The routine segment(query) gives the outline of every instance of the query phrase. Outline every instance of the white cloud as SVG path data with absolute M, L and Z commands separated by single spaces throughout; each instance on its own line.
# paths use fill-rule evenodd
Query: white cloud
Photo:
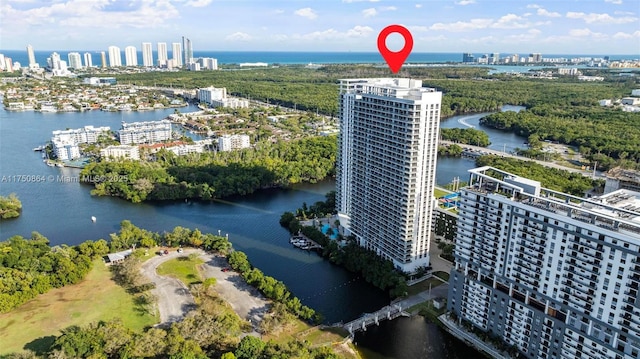
M 465 5 L 474 4 L 475 2 L 475 0 L 459 0 L 461 1 L 456 1 L 455 4 L 458 5 L 464 6 Z
M 384 6 L 386 7 L 370 8 L 369 8 L 362 10 L 362 15 L 366 18 L 373 17 L 377 15 L 381 12 L 390 11 L 394 11 L 398 9 L 394 6 Z
M 594 32 L 587 28 L 582 28 L 584 29 L 572 29 L 569 31 L 569 35 L 575 37 L 589 37 L 598 39 L 602 39 L 607 37 L 605 34 Z
M 606 13 L 591 13 L 587 14 L 582 12 L 567 12 L 566 17 L 573 19 L 580 19 L 584 20 L 588 24 L 596 23 L 609 24 L 621 24 L 630 23 L 638 21 L 637 17 L 628 16 L 618 17 L 613 17 Z
M 529 23 L 522 22 L 524 19 L 520 16 L 513 14 L 508 14 L 503 16 L 490 26 L 493 28 L 504 29 L 513 29 L 524 28 L 531 27 Z
M 453 32 L 460 32 L 473 30 L 482 29 L 486 28 L 492 24 L 493 20 L 491 19 L 473 19 L 467 22 L 460 21 L 452 23 L 435 23 L 428 29 L 433 30 L 441 30 Z
M 213 1 L 211 0 L 190 0 L 184 5 L 195 7 L 204 7 L 208 5 Z
M 422 8 L 423 5 L 421 4 L 415 4 L 415 7 L 418 8 Z
M 360 38 L 368 36 L 375 31 L 371 27 L 367 26 L 362 26 L 358 25 L 348 30 L 343 32 L 338 31 L 334 29 L 329 29 L 322 31 L 316 31 L 311 33 L 303 34 L 296 34 L 291 37 L 294 39 L 299 39 L 311 41 L 322 40 L 334 40 L 338 39 L 343 40 L 347 38 Z
M 537 11 L 537 15 L 541 16 L 552 17 L 561 17 L 561 14 L 557 12 L 551 12 L 543 8 L 538 8 Z
M 243 32 L 235 32 L 235 33 L 228 35 L 225 39 L 225 40 L 230 41 L 249 41 L 253 38 L 248 34 Z
M 640 30 L 639 30 L 629 34 L 630 33 L 618 32 L 612 36 L 614 37 L 612 38 L 619 39 L 631 39 L 635 37 L 636 38 L 640 38 Z
M 622 0 L 605 0 L 605 2 L 614 4 L 619 5 L 623 3 Z
M 111 29 L 123 27 L 144 28 L 152 28 L 165 27 L 170 20 L 179 17 L 179 12 L 169 0 L 151 1 L 138 1 L 132 2 L 125 6 L 105 0 L 88 1 L 82 0 L 70 0 L 63 2 L 49 3 L 45 6 L 23 10 L 14 9 L 9 5 L 3 6 L 1 11 L 3 15 L 3 25 L 8 26 L 12 24 L 17 24 L 28 29 L 30 25 L 54 24 L 58 26 L 71 28 L 82 27 L 84 32 L 88 29 L 105 28 Z
M 526 8 L 535 9 L 536 9 L 540 8 L 540 6 L 536 4 L 530 4 L 526 6 Z
M 378 13 L 376 9 L 374 8 L 370 8 L 362 10 L 362 15 L 366 18 L 370 17 L 374 17 Z
M 346 32 L 346 36 L 349 37 L 365 37 L 369 35 L 369 34 L 373 32 L 372 28 L 368 26 L 362 26 L 358 25 L 350 29 Z
M 314 10 L 309 7 L 305 8 L 302 8 L 295 11 L 294 14 L 303 17 L 305 17 L 312 20 L 318 17 L 318 16 Z
M 272 14 L 277 15 L 283 14 L 285 11 L 281 9 L 275 9 L 277 10 L 273 10 L 272 13 Z

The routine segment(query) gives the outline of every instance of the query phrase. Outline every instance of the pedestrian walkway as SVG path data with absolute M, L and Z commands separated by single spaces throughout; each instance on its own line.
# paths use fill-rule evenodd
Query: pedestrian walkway
M 490 344 L 485 342 L 472 333 L 461 327 L 445 314 L 438 317 L 448 332 L 476 349 L 487 354 L 495 359 L 509 359 L 512 357 L 500 351 Z

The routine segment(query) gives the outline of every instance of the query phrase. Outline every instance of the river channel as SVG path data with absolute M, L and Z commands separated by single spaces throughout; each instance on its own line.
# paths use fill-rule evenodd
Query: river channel
M 88 239 L 108 239 L 109 234 L 118 231 L 121 220 L 128 219 L 138 226 L 154 231 L 166 231 L 178 226 L 198 228 L 203 232 L 228 234 L 234 248 L 246 252 L 251 262 L 269 275 L 283 281 L 302 302 L 322 313 L 327 323 L 354 319 L 363 313 L 375 311 L 389 302 L 387 295 L 369 285 L 357 276 L 331 264 L 314 254 L 295 249 L 288 242 L 288 232 L 279 226 L 278 220 L 282 212 L 295 210 L 304 202 L 309 204 L 323 199 L 326 192 L 334 189 L 335 181 L 329 180 L 314 184 L 301 184 L 289 189 L 276 189 L 261 191 L 253 195 L 210 202 L 178 202 L 133 204 L 117 198 L 90 196 L 91 185 L 54 180 L 41 183 L 0 182 L 0 194 L 16 193 L 24 205 L 20 218 L 0 222 L 0 241 L 17 234 L 27 236 L 34 230 L 48 237 L 52 245 L 66 244 L 74 245 Z M 161 119 L 174 111 L 113 113 L 97 111 L 78 113 L 60 113 L 8 112 L 0 109 L 0 176 L 28 175 L 77 177 L 79 169 L 48 167 L 42 161 L 39 153 L 31 150 L 49 140 L 52 130 L 81 127 L 86 125 L 110 126 L 113 131 L 119 129 L 122 121 L 130 122 Z M 369 330 L 355 339 L 366 358 L 425 358 L 425 352 L 431 358 L 468 358 L 473 352 L 434 325 L 419 318 L 402 318 Z M 464 181 L 475 162 L 468 159 L 440 158 L 437 167 L 437 183 L 445 184 L 458 176 Z M 510 151 L 522 144 L 523 139 L 513 135 L 488 129 L 493 148 Z M 442 122 L 442 127 L 479 127 L 478 121 L 484 114 L 452 117 Z M 180 109 L 182 112 L 195 111 L 194 107 Z M 95 216 L 97 220 L 93 224 L 90 216 Z

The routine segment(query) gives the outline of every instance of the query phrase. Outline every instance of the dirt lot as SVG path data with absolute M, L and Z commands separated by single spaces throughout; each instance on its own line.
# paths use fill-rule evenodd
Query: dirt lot
M 211 254 L 205 254 L 202 250 L 187 249 L 182 253 L 178 253 L 174 250 L 167 255 L 154 257 L 144 263 L 141 270 L 145 276 L 155 283 L 156 287 L 152 292 L 158 297 L 158 307 L 160 315 L 160 323 L 164 324 L 181 320 L 190 311 L 195 308 L 194 300 L 187 287 L 177 279 L 157 275 L 156 268 L 165 261 L 193 253 L 198 253 L 205 263 L 201 265 L 201 270 L 205 278 L 215 277 L 217 281 L 215 288 L 221 298 L 228 302 L 236 313 L 243 319 L 250 321 L 254 328 L 258 327 L 263 317 L 268 311 L 270 304 L 258 290 L 248 285 L 240 275 L 233 271 L 223 271 L 223 268 L 229 268 L 226 258 Z
M 270 304 L 258 290 L 247 284 L 239 274 L 233 271 L 222 271 L 229 266 L 225 257 L 209 254 L 205 254 L 199 257 L 205 261 L 201 266 L 202 272 L 206 278 L 215 277 L 217 281 L 215 288 L 221 297 L 228 302 L 237 314 L 242 318 L 249 321 L 256 329 L 263 317 L 268 311 Z

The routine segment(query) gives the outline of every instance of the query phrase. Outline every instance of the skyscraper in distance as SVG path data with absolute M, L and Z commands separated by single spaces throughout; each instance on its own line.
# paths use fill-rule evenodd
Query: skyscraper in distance
M 158 62 L 158 66 L 166 66 L 168 58 L 167 44 L 164 42 L 158 42 L 157 44 Z
M 380 78 L 376 79 L 345 79 L 340 81 L 340 132 L 338 146 L 336 204 L 339 219 L 347 234 L 353 234 L 360 245 L 393 262 L 395 267 L 405 272 L 413 272 L 420 267 L 429 265 L 429 242 L 431 230 L 431 217 L 434 204 L 433 193 L 434 188 L 441 101 L 442 93 L 430 88 L 423 88 L 421 81 L 403 78 Z
M 28 61 L 29 61 L 28 66 L 31 67 L 35 66 L 37 63 L 35 57 L 34 49 L 33 49 L 32 45 L 28 45 L 27 47 Z
M 103 68 L 107 67 L 107 60 L 106 55 L 104 51 L 101 51 L 101 67 Z
M 82 64 L 82 59 L 79 53 L 77 52 L 71 52 L 67 54 L 68 58 L 68 66 L 75 69 L 80 69 L 83 67 Z
M 119 47 L 115 46 L 109 46 L 108 48 L 109 64 L 110 67 L 115 67 L 122 66 L 121 53 L 121 51 Z
M 92 54 L 89 52 L 85 52 L 83 56 L 84 56 L 84 66 L 88 68 L 93 67 L 92 60 Z
M 129 46 L 125 47 L 125 65 L 128 66 L 138 66 L 137 53 L 137 49 L 133 46 Z
M 187 65 L 194 61 L 193 60 L 193 52 L 191 40 L 183 36 L 182 38 L 183 50 L 184 53 L 183 58 L 183 62 L 186 66 Z
M 142 42 L 142 50 L 143 66 L 147 67 L 151 67 L 154 65 L 153 58 L 152 48 L 152 44 L 148 42 L 144 42 L 143 44 Z
M 183 65 L 182 58 L 183 54 L 182 53 L 181 43 L 172 43 L 172 60 L 174 61 L 173 65 L 176 67 L 180 67 Z

